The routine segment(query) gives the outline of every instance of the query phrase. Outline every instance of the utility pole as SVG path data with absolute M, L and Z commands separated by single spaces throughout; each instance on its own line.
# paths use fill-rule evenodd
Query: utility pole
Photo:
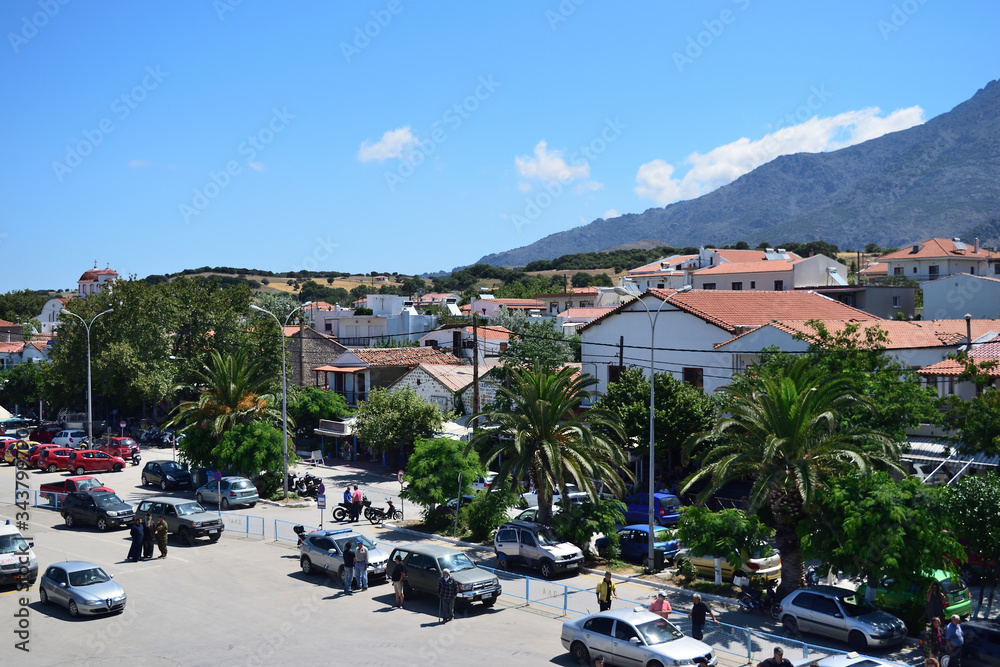
M 624 336 L 622 335 L 619 342 L 619 372 L 620 374 L 623 370 L 624 363 L 623 362 Z
M 473 412 L 477 414 L 480 410 L 479 383 L 478 342 L 477 315 L 472 312 L 473 330 Z M 473 431 L 478 426 L 478 418 L 473 423 Z

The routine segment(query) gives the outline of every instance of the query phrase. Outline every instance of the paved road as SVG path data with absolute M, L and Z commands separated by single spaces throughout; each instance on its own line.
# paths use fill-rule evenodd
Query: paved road
M 226 512 L 230 526 L 238 516 L 253 517 L 246 525 L 263 525 L 267 537 L 241 536 L 230 529 L 218 543 L 183 547 L 171 540 L 169 558 L 138 563 L 125 562 L 129 538 L 125 531 L 101 533 L 93 529 L 66 529 L 56 511 L 31 508 L 31 531 L 41 568 L 64 559 L 90 560 L 104 566 L 125 588 L 129 596 L 127 612 L 117 617 L 74 620 L 61 608 L 40 606 L 36 587 L 29 595 L 30 655 L 15 650 L 13 632 L 19 594 L 0 590 L 0 663 L 34 665 L 92 664 L 98 658 L 106 665 L 260 665 L 306 661 L 330 664 L 398 665 L 464 665 L 503 658 L 523 665 L 572 665 L 558 638 L 563 617 L 562 606 L 582 612 L 594 607 L 592 593 L 563 594 L 563 585 L 592 590 L 598 578 L 588 573 L 551 583 L 531 582 L 533 604 L 515 598 L 526 593 L 524 581 L 504 581 L 506 594 L 492 610 L 476 605 L 463 617 L 445 625 L 437 622 L 437 605 L 434 599 L 416 599 L 404 610 L 392 609 L 392 591 L 385 583 L 350 597 L 342 596 L 338 583 L 323 576 L 306 577 L 300 573 L 294 541 L 274 540 L 274 529 L 288 536 L 292 524 L 318 525 L 320 513 L 316 508 L 292 508 L 261 504 L 254 508 Z M 386 496 L 398 498 L 399 484 L 361 470 L 323 470 L 331 500 L 342 492 L 344 483 L 359 484 L 377 505 Z M 100 474 L 100 478 L 130 503 L 159 492 L 139 486 L 139 468 L 129 467 L 124 472 Z M 408 532 L 361 523 L 353 525 L 363 534 L 390 545 L 415 539 Z M 13 516 L 14 469 L 0 465 L 0 518 Z M 723 611 L 721 620 L 738 626 L 751 625 L 775 632 L 773 623 L 735 611 Z M 637 602 L 648 602 L 654 593 L 645 585 L 624 581 L 618 595 Z M 710 642 L 740 645 L 743 633 L 729 630 L 708 636 Z M 59 475 L 32 473 L 31 488 Z M 720 654 L 726 667 L 746 663 L 734 655 Z M 495 562 L 490 551 L 479 551 L 476 558 L 488 566 Z M 158 458 L 158 450 L 144 451 L 145 460 Z M 686 608 L 690 602 L 677 597 L 674 604 Z M 326 511 L 327 527 L 333 527 Z

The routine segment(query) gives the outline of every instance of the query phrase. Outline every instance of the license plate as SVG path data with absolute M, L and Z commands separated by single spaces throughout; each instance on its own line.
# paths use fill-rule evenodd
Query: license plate
M 214 534 L 218 532 L 217 529 L 212 529 L 207 532 L 210 534 Z

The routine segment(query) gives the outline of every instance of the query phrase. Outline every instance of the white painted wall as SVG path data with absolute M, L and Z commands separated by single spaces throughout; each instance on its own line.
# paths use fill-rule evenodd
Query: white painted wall
M 945 278 L 924 283 L 921 287 L 924 301 L 924 319 L 962 319 L 967 313 L 975 319 L 1000 318 L 1000 281 L 988 277 L 974 276 L 966 274 L 959 274 Z

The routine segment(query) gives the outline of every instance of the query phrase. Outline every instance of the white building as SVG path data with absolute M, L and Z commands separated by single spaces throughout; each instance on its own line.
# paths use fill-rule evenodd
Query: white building
M 81 298 L 99 293 L 118 278 L 118 273 L 108 267 L 102 270 L 97 268 L 96 261 L 94 268 L 84 272 L 78 281 L 78 296 Z
M 922 242 L 916 243 L 878 258 L 876 262 L 861 271 L 862 275 L 872 280 L 891 278 L 907 278 L 920 283 L 961 273 L 979 276 L 988 275 L 1000 276 L 1000 254 L 980 248 L 978 239 L 970 246 L 957 239 L 933 238 Z
M 41 323 L 41 329 L 40 333 L 47 334 L 54 334 L 60 322 L 59 316 L 64 305 L 68 303 L 70 299 L 62 298 L 52 298 L 44 303 L 41 313 L 35 318 Z
M 968 313 L 973 319 L 1000 318 L 1000 279 L 990 276 L 960 273 L 922 283 L 921 287 L 923 294 L 923 309 L 924 317 L 930 319 L 961 319 Z
M 458 325 L 446 325 L 423 336 L 419 341 L 420 347 L 433 347 L 439 350 L 450 350 L 457 358 L 472 361 L 474 343 L 477 344 L 480 363 L 484 363 L 489 359 L 496 359 L 507 349 L 512 333 L 504 327 L 491 325 L 482 325 L 477 327 L 474 342 L 473 326 L 462 324 Z

